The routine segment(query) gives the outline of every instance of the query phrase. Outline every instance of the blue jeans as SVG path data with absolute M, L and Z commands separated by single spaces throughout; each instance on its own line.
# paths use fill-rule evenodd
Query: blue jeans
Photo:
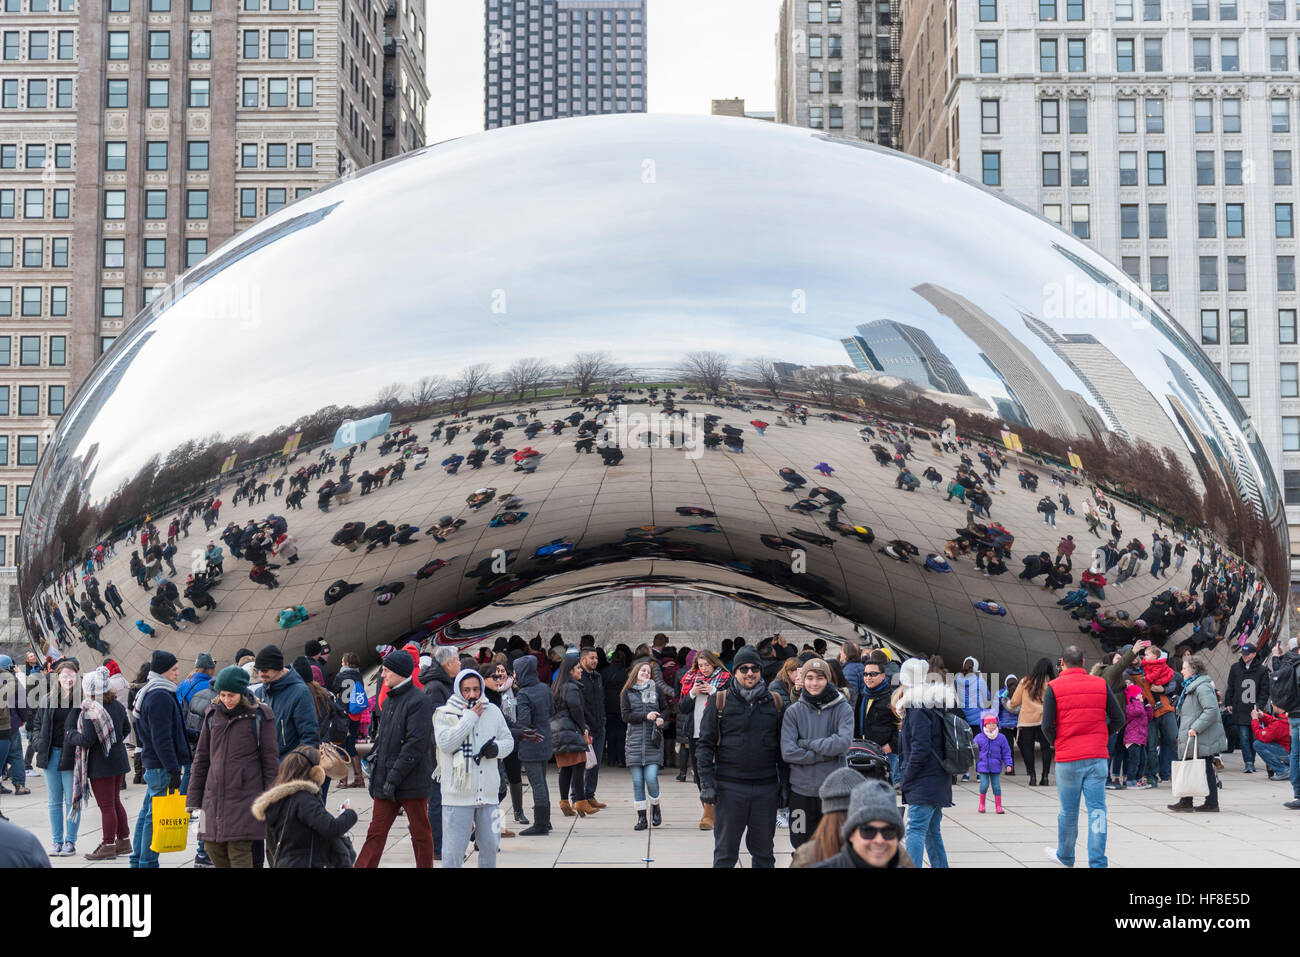
M 1269 771 L 1276 775 L 1286 776 L 1289 771 L 1289 757 L 1285 747 L 1279 744 L 1256 741 L 1254 745 L 1255 751 L 1265 764 Z
M 1050 524 L 1052 527 L 1056 527 L 1055 518 L 1055 511 L 1044 512 L 1044 525 Z
M 1244 766 L 1253 768 L 1255 764 L 1255 741 L 1252 728 L 1248 725 L 1237 725 L 1236 729 L 1239 743 L 1242 753 Z
M 638 808 L 643 807 L 646 801 L 648 791 L 650 801 L 657 804 L 660 796 L 658 778 L 659 766 L 652 764 L 643 766 L 628 766 L 632 776 L 634 799 Z
M 1148 748 L 1147 773 L 1149 777 L 1158 765 L 1160 778 L 1168 782 L 1172 777 L 1172 762 L 1177 740 L 1177 722 L 1174 712 L 1168 712 L 1152 720 L 1156 733 L 1156 743 Z
M 905 839 L 905 847 L 916 866 L 922 867 L 923 851 L 929 854 L 931 868 L 948 868 L 948 864 L 941 834 L 942 807 L 912 804 L 908 806 L 907 825 Z
M 890 753 L 885 756 L 888 758 L 892 783 L 898 781 L 898 767 L 899 759 L 897 753 L 891 749 Z
M 1300 718 L 1289 718 L 1290 736 L 1290 742 L 1291 746 L 1289 776 L 1294 798 L 1300 799 Z
M 52 748 L 49 755 L 48 764 L 45 770 L 45 778 L 47 790 L 47 801 L 53 842 L 57 844 L 67 842 L 76 843 L 80 820 L 80 812 L 68 821 L 67 812 L 71 807 L 73 795 L 73 771 L 58 771 L 61 748 Z
M 0 765 L 0 771 L 7 766 L 10 771 L 12 781 L 17 787 L 26 786 L 26 771 L 25 766 L 22 734 L 20 728 L 14 728 L 10 737 L 10 749 L 4 763 Z
M 1001 796 L 1001 788 L 1000 781 L 1001 773 L 978 772 L 979 784 L 979 794 L 984 795 L 991 787 L 995 796 Z
M 1105 852 L 1107 825 L 1105 785 L 1107 778 L 1107 759 L 1097 758 L 1056 763 L 1057 792 L 1061 808 L 1058 817 L 1058 841 L 1057 854 L 1064 866 L 1073 867 L 1078 833 L 1078 814 L 1081 795 L 1086 805 L 1089 823 L 1088 832 L 1089 867 L 1102 868 L 1108 867 Z
M 607 729 L 602 728 L 599 732 L 592 735 L 592 748 L 596 756 L 597 762 L 596 766 L 585 771 L 585 793 L 588 800 L 595 799 L 599 775 L 600 765 L 602 761 Z
M 145 769 L 144 774 L 146 789 L 146 794 L 135 826 L 129 866 L 133 868 L 158 868 L 158 853 L 150 849 L 152 834 L 152 798 L 166 795 L 170 776 L 166 769 Z

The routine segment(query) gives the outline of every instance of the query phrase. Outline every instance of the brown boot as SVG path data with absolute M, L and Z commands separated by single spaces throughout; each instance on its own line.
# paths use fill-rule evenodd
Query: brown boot
M 700 830 L 708 831 L 713 829 L 714 825 L 714 805 L 702 804 L 703 812 L 699 825 Z
M 592 797 L 587 799 L 587 803 L 593 808 L 599 810 L 607 807 L 607 804 L 599 802 Z
M 559 803 L 560 808 L 564 816 L 574 816 L 575 812 L 573 808 L 568 800 L 561 800 Z
M 360 756 L 352 756 L 351 763 L 351 767 L 353 774 L 353 780 L 350 784 L 345 780 L 340 786 L 346 788 L 355 788 L 360 787 L 364 788 L 366 784 L 362 767 Z
M 584 817 L 588 815 L 597 813 L 599 809 L 593 803 L 588 800 L 584 800 L 575 803 L 573 806 L 575 811 L 580 817 Z
M 516 833 L 508 829 L 503 827 L 500 832 L 500 837 L 504 839 L 505 838 L 512 838 L 516 837 Z
M 130 838 L 123 838 L 115 841 L 115 849 L 118 855 L 127 854 L 125 855 L 130 855 L 132 851 L 131 842 Z
M 118 852 L 115 843 L 106 843 L 99 844 L 96 850 L 85 854 L 84 858 L 91 861 L 107 860 L 117 858 Z

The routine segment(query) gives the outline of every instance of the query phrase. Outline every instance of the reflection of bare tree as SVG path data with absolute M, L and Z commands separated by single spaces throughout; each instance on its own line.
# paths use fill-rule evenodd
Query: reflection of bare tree
M 383 412 L 393 412 L 397 406 L 405 388 L 402 383 L 394 382 L 386 385 L 379 390 L 376 397 L 376 404 Z
M 528 390 L 538 391 L 542 383 L 553 374 L 552 368 L 540 359 L 526 358 L 515 361 L 505 372 L 503 379 L 506 391 L 511 394 L 517 394 L 520 401 L 524 399 Z
M 410 390 L 410 402 L 417 416 L 423 416 L 434 401 L 442 396 L 446 388 L 446 382 L 442 376 L 424 376 Z
M 696 383 L 709 393 L 722 392 L 729 373 L 729 360 L 723 353 L 704 351 L 687 354 L 683 359 L 680 367 L 683 377 Z
M 814 397 L 834 408 L 844 391 L 842 380 L 843 373 L 833 366 L 816 366 L 798 370 L 795 377 Z
M 771 393 L 774 398 L 779 398 L 780 392 L 781 378 L 774 361 L 766 357 L 759 357 L 752 360 L 749 364 L 749 373 L 763 388 Z
M 463 401 L 463 410 L 467 413 L 473 396 L 477 393 L 488 389 L 492 379 L 490 364 L 486 363 L 479 363 L 463 369 L 451 385 L 451 402 L 453 406 L 459 401 Z
M 579 388 L 579 393 L 585 396 L 595 384 L 627 377 L 629 373 L 628 369 L 617 364 L 607 352 L 582 352 L 575 355 L 573 365 L 569 373 Z

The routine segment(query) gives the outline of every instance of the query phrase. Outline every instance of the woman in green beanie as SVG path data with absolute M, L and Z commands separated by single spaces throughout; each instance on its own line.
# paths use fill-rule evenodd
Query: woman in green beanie
M 273 784 L 278 770 L 278 749 L 273 711 L 247 694 L 249 678 L 245 669 L 233 665 L 221 671 L 212 685 L 217 695 L 205 716 L 194 758 L 186 804 L 191 812 L 200 814 L 199 835 L 215 867 L 253 867 L 253 843 L 265 838 L 264 825 L 253 816 L 252 801 Z

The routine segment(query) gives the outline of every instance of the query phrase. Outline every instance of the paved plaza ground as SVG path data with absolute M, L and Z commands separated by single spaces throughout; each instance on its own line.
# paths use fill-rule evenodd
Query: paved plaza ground
M 1300 814 L 1281 805 L 1292 797 L 1288 784 L 1268 781 L 1265 772 L 1242 775 L 1238 754 L 1225 755 L 1220 814 L 1174 814 L 1165 808 L 1172 800 L 1167 786 L 1148 791 L 1107 791 L 1109 865 L 1116 868 L 1300 867 Z M 599 798 L 610 806 L 590 818 L 564 818 L 554 806 L 553 832 L 546 837 L 504 839 L 498 862 L 501 868 L 599 867 L 702 868 L 711 864 L 712 835 L 698 830 L 700 807 L 695 786 L 673 780 L 673 769 L 662 769 L 663 827 L 635 833 L 630 776 L 625 769 L 606 769 L 602 771 Z M 977 784 L 954 787 L 955 807 L 945 811 L 944 838 L 951 867 L 1052 867 L 1041 848 L 1055 844 L 1057 811 L 1056 788 L 1028 788 L 1022 773 L 1003 779 L 1005 815 L 976 813 Z M 30 778 L 31 796 L 0 798 L 0 807 L 12 821 L 36 834 L 46 846 L 50 835 L 43 778 Z M 99 844 L 100 820 L 97 807 L 84 809 L 76 857 L 52 859 L 57 868 L 126 868 L 126 857 L 92 864 L 81 857 Z M 333 813 L 346 795 L 361 817 L 350 834 L 358 851 L 370 820 L 370 799 L 363 789 L 336 790 L 332 785 L 327 804 Z M 413 867 L 414 857 L 402 817 L 392 829 L 381 867 Z M 777 829 L 777 867 L 788 867 L 791 854 L 788 831 Z M 133 824 L 144 793 L 143 786 L 129 786 L 123 798 Z M 192 867 L 193 852 L 162 855 L 163 867 Z M 1086 819 L 1081 816 L 1080 867 L 1086 859 Z M 549 783 L 553 800 L 558 786 L 552 767 Z M 502 806 L 503 821 L 510 819 L 509 799 Z M 526 813 L 531 817 L 531 796 L 525 791 Z M 741 866 L 750 866 L 742 846 Z

